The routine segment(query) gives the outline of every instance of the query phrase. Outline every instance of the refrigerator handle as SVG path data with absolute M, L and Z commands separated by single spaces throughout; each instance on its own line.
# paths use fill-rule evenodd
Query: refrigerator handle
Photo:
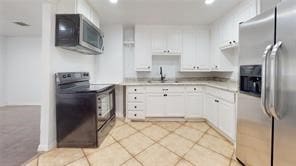
M 271 117 L 271 115 L 268 110 L 267 108 L 266 101 L 266 77 L 267 65 L 267 61 L 270 54 L 272 50 L 273 46 L 272 44 L 271 44 L 267 46 L 265 50 L 263 55 L 262 72 L 262 85 L 261 92 L 262 90 L 261 97 L 261 104 L 262 110 L 267 116 Z
M 279 119 L 280 117 L 276 109 L 276 105 L 277 89 L 277 83 L 278 59 L 278 52 L 280 48 L 282 45 L 282 41 L 280 41 L 276 43 L 272 50 L 270 58 L 270 64 L 271 70 L 270 77 L 271 75 L 270 86 L 270 96 L 269 101 L 270 101 L 269 105 L 269 109 L 272 115 L 275 119 Z

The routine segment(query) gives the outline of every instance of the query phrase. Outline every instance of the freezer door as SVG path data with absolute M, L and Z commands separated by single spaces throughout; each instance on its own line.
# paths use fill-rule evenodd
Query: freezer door
M 272 120 L 265 112 L 261 105 L 261 98 L 247 95 L 240 92 L 238 96 L 237 131 L 236 154 L 237 158 L 246 165 L 261 166 L 271 166 L 272 135 Z M 275 14 L 275 10 L 270 10 L 240 25 L 240 48 L 239 61 L 240 65 L 262 65 L 264 52 L 267 47 L 274 44 L 274 32 Z
M 275 89 L 276 93 L 275 104 L 275 112 L 279 119 L 274 121 L 274 166 L 296 166 L 296 156 L 295 158 L 296 150 L 296 11 L 296 0 L 286 0 L 279 5 L 277 9 L 277 42 L 282 42 L 282 45 L 279 49 L 276 56 L 277 58 L 277 66 L 275 74 L 277 74 L 276 79 L 276 83 L 277 87 Z

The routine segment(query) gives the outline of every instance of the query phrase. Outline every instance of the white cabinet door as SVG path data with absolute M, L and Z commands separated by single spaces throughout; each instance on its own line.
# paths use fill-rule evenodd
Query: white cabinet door
M 208 95 L 206 95 L 205 104 L 206 104 L 204 112 L 205 118 L 207 118 L 209 122 L 218 127 L 218 107 L 219 105 L 217 101 L 218 101 L 215 97 Z
M 91 13 L 91 20 L 93 24 L 95 24 L 99 29 L 100 27 L 100 20 L 98 15 L 92 8 Z
M 159 93 L 155 94 L 147 94 L 146 101 L 146 117 L 165 117 L 166 114 L 165 109 L 165 101 L 164 94 L 162 93 Z
M 167 36 L 167 46 L 168 54 L 174 54 L 178 55 L 181 54 L 182 50 L 182 32 L 181 30 L 172 28 L 173 29 L 168 29 Z
M 219 126 L 218 126 L 221 131 L 222 131 L 227 135 L 234 140 L 235 140 L 235 108 L 234 104 L 228 103 L 224 101 L 220 101 L 219 104 L 219 115 L 218 113 L 219 121 Z
M 88 3 L 84 0 L 77 0 L 77 13 L 84 15 L 87 19 L 91 20 L 91 8 Z
M 204 102 L 204 98 L 202 93 L 200 92 L 198 93 L 188 93 L 186 96 L 185 101 L 185 105 L 186 115 L 184 115 L 188 118 L 202 118 L 203 116 Z
M 165 103 L 166 101 L 165 105 L 166 117 L 183 117 L 185 116 L 184 99 L 184 94 L 182 93 L 167 93 L 169 94 L 164 94 L 168 96 L 166 96 L 164 97 Z
M 208 30 L 199 30 L 197 31 L 196 42 L 196 48 L 197 56 L 196 61 L 197 67 L 196 65 L 197 70 L 209 70 L 210 68 L 210 35 Z
M 135 70 L 138 71 L 151 71 L 152 61 L 151 42 L 151 38 L 150 29 L 147 27 L 140 26 L 136 26 L 135 29 Z
M 158 27 L 154 27 L 151 29 L 152 43 L 152 52 L 158 54 L 162 54 L 167 53 L 167 33 L 164 28 Z
M 181 56 L 181 71 L 195 71 L 196 69 L 196 53 L 197 55 L 196 48 L 196 34 L 194 30 L 184 30 L 183 33 L 183 40 L 182 38 L 183 44 L 183 52 Z

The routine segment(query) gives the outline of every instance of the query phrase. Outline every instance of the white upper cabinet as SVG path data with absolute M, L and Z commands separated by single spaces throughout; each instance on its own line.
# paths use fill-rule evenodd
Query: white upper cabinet
M 99 22 L 99 17 L 97 13 L 93 7 L 86 1 L 88 0 L 60 0 L 57 5 L 57 13 L 62 14 L 81 14 L 88 19 L 94 24 L 98 27 L 100 27 Z
M 181 58 L 181 71 L 185 72 L 187 71 L 191 72 L 200 71 L 205 71 L 205 70 L 209 71 L 210 67 L 210 38 L 209 31 L 206 29 L 199 29 L 187 28 L 183 30 L 183 38 L 182 42 L 183 46 L 183 50 Z
M 152 51 L 153 53 L 157 53 L 162 54 L 167 53 L 167 48 L 166 44 L 167 40 L 166 29 L 162 27 L 154 27 L 152 28 L 151 29 L 152 47 Z
M 181 71 L 196 71 L 197 52 L 196 45 L 196 33 L 193 29 L 191 30 L 184 30 L 183 33 L 183 53 L 181 57 Z
M 179 29 L 173 28 L 169 28 L 167 32 L 167 45 L 168 53 L 171 54 L 180 55 L 182 52 L 182 31 Z
M 196 46 L 197 50 L 197 70 L 209 70 L 210 68 L 210 34 L 208 29 L 198 29 L 197 32 Z
M 242 2 L 232 10 L 224 16 L 216 21 L 211 26 L 211 70 L 214 71 L 230 72 L 234 70 L 234 68 L 237 63 L 237 57 L 233 57 L 238 55 L 237 50 L 233 50 L 239 46 L 239 23 L 249 20 L 257 14 L 257 0 L 249 0 Z
M 135 58 L 134 56 L 135 70 L 138 71 L 151 71 L 152 67 L 152 61 L 151 42 L 151 36 L 150 29 L 149 27 L 141 26 L 136 26 L 135 29 Z
M 152 54 L 157 55 L 180 55 L 182 51 L 182 31 L 176 28 L 170 27 L 164 27 L 160 26 L 162 27 L 151 27 L 152 39 Z
M 84 0 L 77 0 L 77 5 L 76 3 L 77 7 L 77 13 L 84 15 L 87 19 L 91 20 L 92 14 L 92 9 L 90 5 Z

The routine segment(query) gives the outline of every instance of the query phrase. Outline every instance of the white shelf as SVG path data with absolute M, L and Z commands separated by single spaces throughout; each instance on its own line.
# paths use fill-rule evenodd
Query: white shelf
M 239 45 L 240 44 L 236 42 L 232 43 L 234 42 L 227 42 L 227 44 L 220 46 L 220 50 L 223 51 L 225 50 L 237 48 Z
M 133 41 L 123 41 L 123 44 L 126 45 L 134 45 L 136 43 Z

